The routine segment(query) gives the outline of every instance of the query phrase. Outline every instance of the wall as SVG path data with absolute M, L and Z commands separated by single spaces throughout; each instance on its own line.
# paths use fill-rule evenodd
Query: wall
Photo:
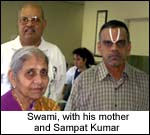
M 147 1 L 89 1 L 85 1 L 84 4 L 79 4 L 74 1 L 74 4 L 66 2 L 54 1 L 35 1 L 38 3 L 44 8 L 46 18 L 48 22 L 47 27 L 44 33 L 44 38 L 50 42 L 57 44 L 64 54 L 68 63 L 72 63 L 72 50 L 81 46 L 86 47 L 94 53 L 95 38 L 96 24 L 96 18 L 97 10 L 108 10 L 108 16 L 107 20 L 114 19 L 119 19 L 123 21 L 127 19 L 140 18 L 149 18 L 149 2 Z M 17 33 L 17 29 L 16 25 L 17 19 L 17 12 L 21 5 L 27 1 L 12 1 L 14 2 L 6 1 L 2 1 L 1 4 L 1 44 L 16 37 Z M 132 33 L 131 39 L 133 43 L 138 40 L 139 43 L 137 47 L 136 44 L 132 44 L 132 54 L 137 56 L 144 56 L 149 57 L 149 26 L 146 22 L 147 29 L 145 29 L 145 25 L 140 25 L 138 29 L 135 29 L 135 25 L 129 25 L 131 30 L 131 35 Z M 140 39 L 145 39 L 147 35 L 148 40 L 147 40 L 142 44 Z M 102 59 L 95 56 L 96 61 L 100 61 Z M 134 61 L 135 57 L 134 56 L 132 61 Z M 133 36 L 134 33 L 135 39 Z M 150 58 L 145 58 L 148 59 Z M 145 64 L 148 65 L 150 64 Z
M 68 63 L 72 63 L 72 53 L 73 49 L 74 49 L 81 46 L 82 29 L 83 15 L 83 4 L 74 4 L 66 2 L 56 1 L 35 1 L 35 3 L 38 3 L 43 7 L 47 21 L 47 26 L 45 30 L 43 35 L 46 40 L 55 44 L 61 49 L 65 56 Z M 1 4 L 1 43 L 11 40 L 15 38 L 17 34 L 17 24 L 16 26 L 17 20 L 17 12 L 20 7 L 25 3 L 27 3 L 27 1 L 12 1 L 14 2 L 6 1 L 2 1 Z
M 87 1 L 85 2 L 84 13 L 83 25 L 82 42 L 82 46 L 86 47 L 94 53 L 95 38 L 96 24 L 96 20 L 97 10 L 108 10 L 108 16 L 107 20 L 116 19 L 118 19 L 124 21 L 126 24 L 126 21 L 124 20 L 131 18 L 149 18 L 149 2 L 147 1 Z M 144 44 L 139 44 L 140 46 L 133 47 L 137 49 L 134 51 L 132 51 L 132 54 L 137 55 L 149 56 L 149 25 L 147 25 L 149 22 L 145 25 L 148 27 L 147 31 L 141 31 L 142 28 L 140 26 L 139 31 L 141 32 L 137 33 L 136 31 L 136 34 L 138 40 L 147 38 L 146 39 L 147 42 L 144 42 Z M 96 58 L 96 61 L 100 61 L 102 59 L 98 57 L 94 57 Z M 143 50 L 141 52 L 141 46 Z M 132 43 L 132 38 L 131 41 Z M 134 34 L 135 32 L 134 33 L 131 34 Z M 146 34 L 147 32 L 147 36 Z

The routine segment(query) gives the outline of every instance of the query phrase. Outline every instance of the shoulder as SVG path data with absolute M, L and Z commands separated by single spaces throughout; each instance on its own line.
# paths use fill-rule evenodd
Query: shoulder
M 48 52 L 48 56 L 50 56 L 53 61 L 56 60 L 60 60 L 63 61 L 61 60 L 65 61 L 65 57 L 61 50 L 54 44 L 51 43 L 46 41 L 43 39 L 42 40 L 41 45 L 38 47 L 42 50 L 46 50 Z
M 11 52 L 13 47 L 14 48 L 19 49 L 21 46 L 19 39 L 19 36 L 18 36 L 14 39 L 9 41 L 2 44 L 1 45 L 1 49 L 4 50 L 0 52 L 3 52 L 5 50 L 9 51 L 11 48 Z M 8 53 L 9 53 L 9 52 L 8 51 Z
M 65 57 L 58 47 L 56 45 L 46 41 L 42 38 L 42 41 L 39 47 L 39 49 L 40 49 L 45 52 L 45 53 L 48 57 L 52 64 L 56 66 L 56 65 L 60 65 L 60 67 L 63 66 L 63 67 L 66 66 L 66 62 Z
M 67 72 L 67 73 L 71 73 L 76 72 L 74 71 L 78 68 L 75 66 L 71 67 L 70 67 Z
M 129 64 L 128 70 L 129 68 L 129 72 L 128 75 L 132 81 L 136 82 L 136 83 L 139 87 L 143 87 L 144 89 L 144 87 L 148 88 L 149 86 L 149 75 L 145 73 L 145 72 L 138 69 L 130 65 Z
M 11 90 L 8 91 L 8 92 L 1 96 L 1 101 L 6 100 L 8 100 L 11 96 L 12 98 Z
M 47 41 L 42 38 L 41 46 L 43 49 L 43 47 L 49 50 L 60 52 L 61 52 L 58 46 L 52 43 Z
M 140 78 L 142 77 L 146 79 L 149 79 L 149 75 L 147 74 L 143 71 L 139 69 L 136 69 L 138 68 L 131 66 L 133 65 L 128 65 L 129 69 L 129 73 L 133 75 L 131 76 L 134 76 Z
M 66 83 L 68 84 L 72 84 L 72 82 L 74 79 L 74 75 L 77 68 L 78 67 L 74 66 L 70 68 L 69 68 L 66 74 Z
M 6 49 L 10 48 L 12 44 L 14 41 L 15 40 L 11 40 L 11 41 L 6 42 L 2 44 L 1 45 L 1 49 Z
M 1 97 L 1 110 L 6 110 L 4 111 L 8 110 L 12 110 L 10 108 L 13 104 L 13 98 L 11 92 L 11 90 L 9 91 L 2 96 Z
M 88 69 L 83 72 L 81 72 L 81 74 L 76 78 L 75 82 L 77 82 L 77 83 L 82 85 L 83 84 L 88 86 L 89 85 L 97 79 L 98 77 L 99 71 L 98 73 L 99 68 L 99 65 L 97 65 Z
M 90 68 L 81 73 L 83 77 L 84 76 L 87 77 L 85 76 L 89 77 L 87 76 L 92 77 L 93 77 L 97 74 L 99 66 L 100 65 L 95 65 Z

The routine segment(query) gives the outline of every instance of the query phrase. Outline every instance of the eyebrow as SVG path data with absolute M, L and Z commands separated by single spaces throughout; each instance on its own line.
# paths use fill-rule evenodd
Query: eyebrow
M 109 42 L 114 43 L 110 40 L 102 40 L 102 42 Z M 122 41 L 126 41 L 126 39 L 121 39 L 116 42 Z

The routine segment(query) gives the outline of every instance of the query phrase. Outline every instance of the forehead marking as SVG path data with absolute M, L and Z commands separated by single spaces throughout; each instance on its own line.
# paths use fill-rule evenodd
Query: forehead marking
M 114 44 L 117 42 L 120 36 L 120 28 L 118 28 L 117 35 L 117 36 L 116 40 L 113 39 L 112 34 L 112 30 L 113 29 L 109 28 L 109 33 L 111 40 Z

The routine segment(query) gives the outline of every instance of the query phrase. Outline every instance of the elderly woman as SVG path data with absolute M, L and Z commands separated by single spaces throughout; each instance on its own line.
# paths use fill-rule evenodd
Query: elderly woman
M 44 93 L 47 87 L 49 81 L 48 72 L 48 59 L 47 57 L 42 51 L 35 47 L 24 47 L 16 51 L 12 58 L 10 66 L 10 69 L 8 73 L 8 77 L 12 85 L 12 89 L 6 93 L 6 94 L 1 97 L 1 110 L 6 111 L 26 111 L 30 110 L 37 111 L 55 111 L 60 110 L 60 109 L 56 102 L 43 96 Z

